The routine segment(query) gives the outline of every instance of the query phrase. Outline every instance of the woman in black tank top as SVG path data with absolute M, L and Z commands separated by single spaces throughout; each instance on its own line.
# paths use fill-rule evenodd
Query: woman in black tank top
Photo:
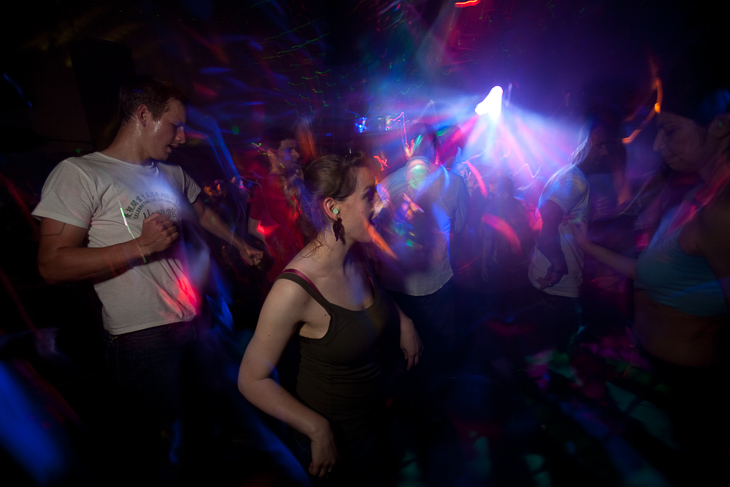
M 396 326 L 400 333 L 400 345 L 409 369 L 418 362 L 422 345 L 412 322 L 381 292 L 366 267 L 360 247 L 373 242 L 373 231 L 370 222 L 380 201 L 368 159 L 359 154 L 353 157 L 324 156 L 315 160 L 305 168 L 299 200 L 303 215 L 304 233 L 310 240 L 274 284 L 263 306 L 255 332 L 241 363 L 238 382 L 239 390 L 253 404 L 266 413 L 288 424 L 311 454 L 311 460 L 302 462 L 314 480 L 322 479 L 329 485 L 364 485 L 372 480 L 372 459 L 377 451 L 372 438 L 381 375 L 375 349 L 387 328 Z M 271 376 L 289 340 L 298 334 L 302 358 L 295 393 L 285 390 Z

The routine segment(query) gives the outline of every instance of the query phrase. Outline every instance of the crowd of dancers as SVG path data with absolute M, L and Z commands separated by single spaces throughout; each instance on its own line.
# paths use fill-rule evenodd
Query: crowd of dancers
M 120 129 L 109 148 L 63 161 L 50 172 L 38 201 L 23 197 L 11 181 L 3 179 L 6 199 L 32 212 L 28 233 L 38 244 L 39 275 L 48 283 L 92 282 L 101 305 L 104 387 L 80 402 L 97 411 L 87 425 L 60 397 L 35 392 L 26 411 L 39 407 L 56 415 L 40 438 L 55 438 L 36 462 L 18 444 L 34 427 L 15 420 L 19 408 L 7 406 L 0 424 L 18 423 L 22 429 L 1 428 L 4 461 L 31 484 L 51 485 L 131 482 L 154 485 L 393 485 L 412 480 L 428 485 L 534 485 L 542 470 L 555 486 L 581 479 L 594 485 L 630 485 L 645 474 L 657 485 L 722 485 L 726 480 L 728 418 L 723 387 L 730 281 L 729 116 L 726 90 L 679 70 L 663 77 L 663 99 L 652 110 L 658 129 L 653 147 L 666 164 L 638 186 L 629 181 L 621 115 L 605 104 L 588 108 L 583 139 L 565 164 L 545 181 L 537 196 L 521 195 L 504 160 L 453 157 L 427 123 L 410 125 L 404 156 L 384 167 L 367 153 L 317 154 L 289 129 L 275 126 L 262 134 L 254 164 L 241 165 L 241 177 L 198 185 L 182 168 L 164 162 L 185 140 L 186 98 L 176 87 L 155 78 L 140 78 L 120 92 Z M 1 338 L 3 363 L 23 359 L 60 365 L 54 326 L 40 326 L 28 332 L 7 331 Z M 556 423 L 569 430 L 556 408 L 576 419 L 611 460 L 595 461 L 575 443 L 587 433 L 556 432 Z M 667 418 L 659 433 L 632 415 L 640 402 Z M 1 371 L 34 382 L 18 365 Z M 617 389 L 634 397 L 631 408 L 620 402 Z M 476 440 L 487 440 L 489 453 L 480 458 Z M 492 471 L 486 474 L 474 466 L 491 458 Z M 23 398 L 22 386 L 5 401 L 10 405 Z M 526 460 L 535 453 L 544 460 L 537 469 Z M 6 290 L 15 289 L 2 271 Z M 104 458 L 116 468 L 98 466 Z

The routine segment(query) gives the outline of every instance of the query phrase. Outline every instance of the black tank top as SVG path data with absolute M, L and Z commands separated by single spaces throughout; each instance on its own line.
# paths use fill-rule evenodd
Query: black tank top
M 354 311 L 329 303 L 304 274 L 294 269 L 287 269 L 276 279 L 286 279 L 297 283 L 321 305 L 330 315 L 329 329 L 321 339 L 299 337 L 300 349 L 300 363 L 297 377 L 296 394 L 303 403 L 329 420 L 338 441 L 353 442 L 371 433 L 382 404 L 381 369 L 379 362 L 379 345 L 387 327 L 398 327 L 399 319 L 396 307 L 377 285 L 373 284 L 374 303 L 365 310 Z

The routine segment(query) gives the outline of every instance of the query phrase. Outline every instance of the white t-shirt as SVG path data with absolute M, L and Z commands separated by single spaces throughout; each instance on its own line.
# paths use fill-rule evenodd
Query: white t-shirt
M 426 296 L 434 293 L 443 287 L 453 275 L 449 254 L 449 234 L 461 231 L 465 223 L 468 210 L 468 193 L 463 179 L 445 168 L 436 166 L 417 156 L 378 184 L 378 190 L 383 200 L 387 202 L 390 211 L 396 216 L 407 194 L 422 211 L 418 212 L 412 223 L 417 244 L 410 243 L 408 237 L 402 236 L 389 244 L 397 259 L 381 256 L 380 281 L 384 288 L 412 296 Z
M 573 222 L 588 222 L 590 210 L 589 201 L 589 184 L 583 172 L 573 165 L 561 169 L 552 176 L 546 184 L 540 198 L 540 204 L 548 200 L 553 202 L 561 208 L 566 216 L 570 215 L 574 216 Z M 558 283 L 542 290 L 547 294 L 570 297 L 579 297 L 583 279 L 584 253 L 577 245 L 568 226 L 560 224 L 559 229 L 561 248 L 567 263 L 567 274 L 562 277 Z M 540 287 L 537 278 L 544 278 L 551 263 L 540 250 L 535 246 L 528 271 L 529 279 L 536 288 Z
M 66 159 L 54 168 L 43 187 L 41 200 L 32 214 L 38 218 L 49 218 L 86 229 L 89 248 L 105 247 L 128 241 L 141 235 L 143 220 L 156 212 L 168 215 L 180 230 L 183 219 L 195 219 L 190 203 L 194 202 L 201 189 L 180 167 L 156 162 L 146 166 L 127 163 L 96 152 L 85 156 Z M 140 262 L 115 271 L 113 277 L 95 282 L 94 287 L 103 305 L 103 321 L 105 329 L 113 334 L 123 334 L 165 324 L 191 320 L 196 316 L 199 303 L 199 292 L 191 282 L 186 263 L 184 243 L 179 238 L 170 248 L 147 258 L 147 264 Z

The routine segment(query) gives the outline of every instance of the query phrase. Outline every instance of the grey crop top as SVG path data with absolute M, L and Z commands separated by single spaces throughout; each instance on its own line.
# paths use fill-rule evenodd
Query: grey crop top
M 665 235 L 671 219 L 666 217 L 649 245 L 639 256 L 636 271 L 635 288 L 645 291 L 651 300 L 692 315 L 710 317 L 728 313 L 727 305 L 719 281 L 704 257 L 688 254 L 681 249 L 678 241 L 682 226 Z

